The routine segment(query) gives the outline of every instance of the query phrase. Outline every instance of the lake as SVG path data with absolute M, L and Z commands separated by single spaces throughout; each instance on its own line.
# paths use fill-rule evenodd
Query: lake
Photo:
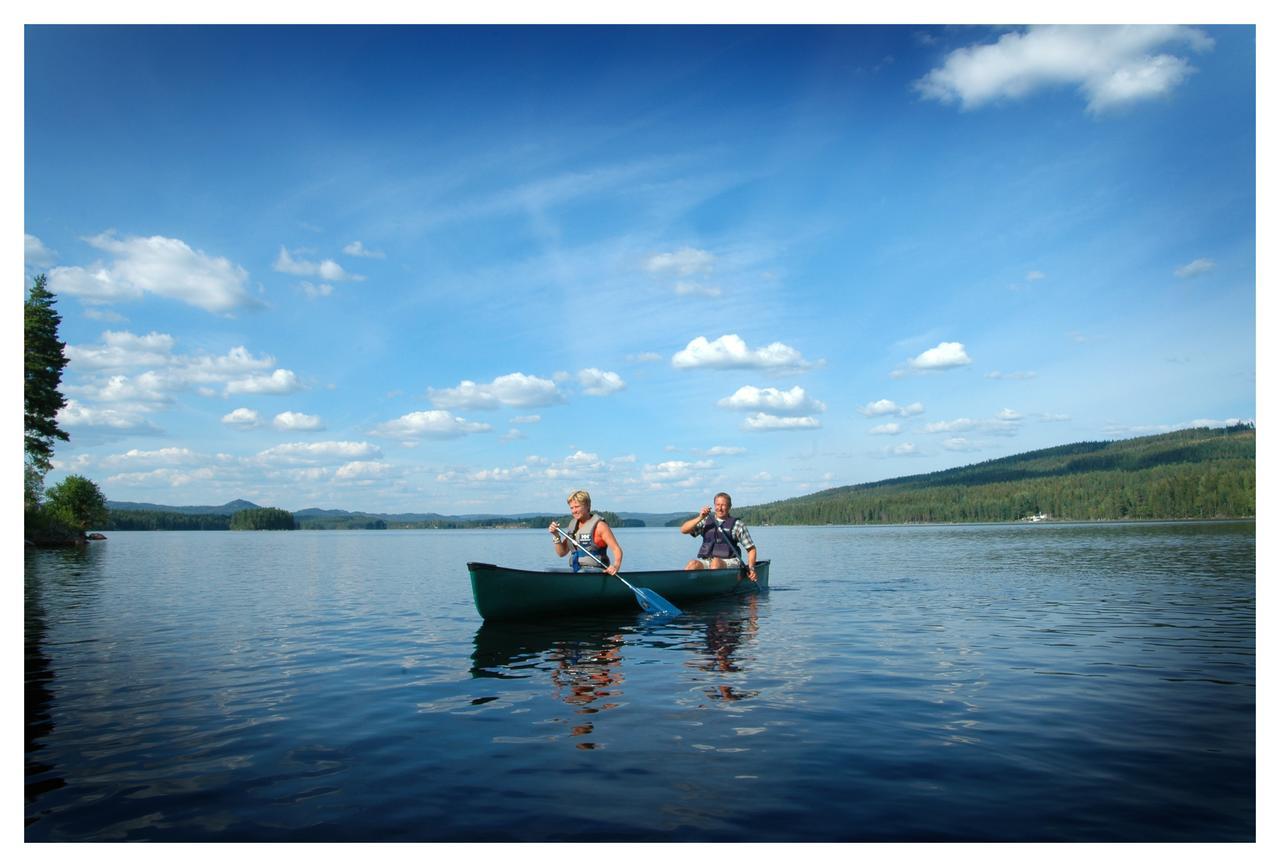
M 770 593 L 690 606 L 680 618 L 659 623 L 637 612 L 535 625 L 483 625 L 473 605 L 465 562 L 477 560 L 535 569 L 557 565 L 546 531 L 115 532 L 84 550 L 25 554 L 26 732 L 26 841 L 1251 841 L 1255 839 L 1255 525 L 1243 522 L 855 527 L 752 527 L 763 558 L 771 559 Z M 683 565 L 697 545 L 671 528 L 624 528 L 617 531 L 630 570 Z

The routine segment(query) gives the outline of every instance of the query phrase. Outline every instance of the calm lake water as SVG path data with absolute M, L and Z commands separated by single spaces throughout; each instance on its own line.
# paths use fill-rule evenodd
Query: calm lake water
M 465 562 L 478 560 L 536 569 L 554 565 L 545 531 L 119 532 L 85 550 L 26 554 L 26 840 L 31 841 L 199 840 L 512 841 L 1247 841 L 1255 839 L 1255 526 L 1232 524 L 1178 524 L 752 528 L 763 556 L 772 560 L 770 594 L 700 605 L 663 624 L 636 613 L 534 626 L 484 626 L 472 604 Z M 620 529 L 628 568 L 682 565 L 697 546 L 670 528 Z

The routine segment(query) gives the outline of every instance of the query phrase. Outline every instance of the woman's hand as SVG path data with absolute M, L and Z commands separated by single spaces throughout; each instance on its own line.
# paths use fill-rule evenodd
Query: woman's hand
M 548 529 L 554 541 L 558 544 L 560 540 L 559 533 L 559 525 L 557 521 L 553 521 L 549 524 Z

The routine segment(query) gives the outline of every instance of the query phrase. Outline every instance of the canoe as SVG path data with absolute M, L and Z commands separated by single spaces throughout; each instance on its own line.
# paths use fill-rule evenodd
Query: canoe
M 640 610 L 635 595 L 620 579 L 597 571 L 574 573 L 566 569 L 538 571 L 517 569 L 485 563 L 467 563 L 477 611 L 486 621 L 535 620 L 561 615 L 610 610 Z M 739 569 L 630 571 L 622 573 L 634 587 L 650 589 L 678 606 L 716 597 L 756 593 L 768 589 L 769 560 L 761 560 L 756 563 L 757 581 L 749 581 Z

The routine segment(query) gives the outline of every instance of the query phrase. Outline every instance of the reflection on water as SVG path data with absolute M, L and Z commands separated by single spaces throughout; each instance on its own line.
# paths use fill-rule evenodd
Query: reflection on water
M 1255 838 L 1255 574 L 1253 525 L 1241 524 L 761 529 L 755 537 L 774 562 L 770 593 L 701 603 L 668 621 L 634 612 L 529 625 L 480 623 L 463 564 L 478 559 L 537 566 L 547 558 L 542 531 L 251 534 L 123 533 L 85 551 L 27 553 L 25 593 L 26 840 L 842 841 L 871 840 L 1247 841 Z M 647 566 L 687 559 L 686 541 L 668 528 L 627 529 L 628 556 Z

